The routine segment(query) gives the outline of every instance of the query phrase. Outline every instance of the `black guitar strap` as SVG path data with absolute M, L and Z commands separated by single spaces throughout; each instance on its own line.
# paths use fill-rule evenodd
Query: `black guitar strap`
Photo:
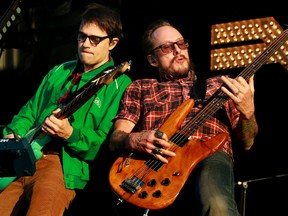
M 192 89 L 192 94 L 195 98 L 194 100 L 196 105 L 198 104 L 202 104 L 204 100 L 206 93 L 207 86 L 206 79 L 202 80 L 198 80 L 194 81 L 194 83 Z
M 202 80 L 196 80 L 194 83 L 192 90 L 192 95 L 196 98 L 194 99 L 195 103 L 195 107 L 196 106 L 200 104 L 203 104 L 205 97 L 207 88 L 207 84 L 206 79 Z M 213 116 L 221 121 L 222 123 L 226 125 L 231 129 L 231 124 L 228 118 L 227 114 L 223 109 L 219 109 Z

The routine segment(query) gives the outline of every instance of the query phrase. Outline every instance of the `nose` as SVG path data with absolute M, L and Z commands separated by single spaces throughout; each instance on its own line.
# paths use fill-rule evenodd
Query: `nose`
M 89 37 L 86 37 L 84 41 L 83 39 L 83 45 L 85 46 L 88 40 L 88 47 L 91 43 Z
M 174 45 L 173 53 L 174 55 L 181 54 L 181 50 L 179 46 L 178 46 L 176 42 Z

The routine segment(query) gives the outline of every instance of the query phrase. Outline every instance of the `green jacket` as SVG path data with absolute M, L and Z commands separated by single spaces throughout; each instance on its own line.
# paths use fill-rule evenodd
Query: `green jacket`
M 105 85 L 85 103 L 69 116 L 69 120 L 74 129 L 72 134 L 68 139 L 63 142 L 62 151 L 62 163 L 66 187 L 70 189 L 83 189 L 86 184 L 89 180 L 89 163 L 95 159 L 101 145 L 106 142 L 113 124 L 112 120 L 117 113 L 121 97 L 127 86 L 131 83 L 131 79 L 125 73 L 109 84 Z M 11 129 L 17 134 L 23 137 L 32 129 L 37 127 L 43 123 L 45 118 L 53 112 L 58 106 L 58 99 L 66 93 L 72 81 L 67 81 L 70 74 L 72 74 L 79 60 L 74 60 L 56 66 L 51 70 L 47 74 L 42 81 L 35 94 L 20 110 L 18 114 L 13 117 L 11 122 L 3 131 L 3 136 L 11 133 Z M 113 59 L 100 67 L 87 73 L 83 73 L 79 84 L 76 89 L 78 89 L 93 78 L 98 74 L 109 67 L 114 65 Z

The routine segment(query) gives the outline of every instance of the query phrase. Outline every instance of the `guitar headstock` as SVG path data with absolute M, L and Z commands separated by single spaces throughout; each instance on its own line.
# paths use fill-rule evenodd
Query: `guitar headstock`
M 131 59 L 128 63 L 127 61 L 122 63 L 118 66 L 121 73 L 123 73 L 127 71 L 128 69 L 128 72 L 131 68 L 131 61 L 132 63 Z
M 131 61 L 132 63 L 131 59 L 129 62 L 126 61 L 122 63 L 116 67 L 115 67 L 107 72 L 104 76 L 103 78 L 103 82 L 100 83 L 105 83 L 106 85 L 113 81 L 114 80 L 119 76 L 126 72 L 127 70 L 129 71 L 131 67 Z

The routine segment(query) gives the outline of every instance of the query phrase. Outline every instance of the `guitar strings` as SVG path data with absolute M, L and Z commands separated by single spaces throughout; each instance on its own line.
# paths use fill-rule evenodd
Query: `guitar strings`
M 184 141 L 184 139 L 189 138 L 205 121 L 213 115 L 224 102 L 228 99 L 224 92 L 220 91 L 218 91 L 215 96 L 208 105 L 203 108 L 189 123 L 185 125 L 180 133 L 174 137 L 170 140 L 174 143 L 180 143 Z M 266 48 L 265 53 L 269 54 L 264 56 L 260 55 L 255 58 L 254 61 L 239 74 L 238 77 L 241 76 L 247 79 L 250 77 L 267 61 L 284 42 L 288 40 L 287 30 L 286 30 L 278 37 Z M 190 127 L 194 125 L 197 127 Z M 250 69 L 252 66 L 252 70 Z

